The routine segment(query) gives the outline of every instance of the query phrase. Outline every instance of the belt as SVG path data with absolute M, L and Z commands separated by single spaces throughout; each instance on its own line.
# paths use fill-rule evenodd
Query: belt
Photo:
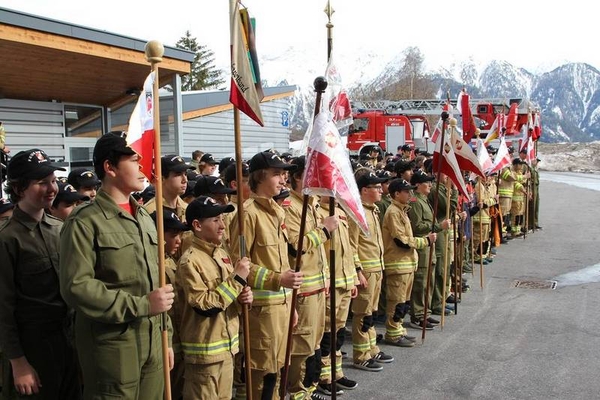
M 321 288 L 314 291 L 301 293 L 297 294 L 298 297 L 308 297 L 325 291 L 325 288 Z

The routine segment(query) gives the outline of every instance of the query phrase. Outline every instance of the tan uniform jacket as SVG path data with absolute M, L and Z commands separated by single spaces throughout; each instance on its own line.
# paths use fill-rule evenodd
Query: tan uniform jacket
M 176 203 L 176 207 L 177 208 L 173 209 L 167 206 L 163 198 L 163 206 L 168 208 L 174 211 L 178 218 L 183 222 L 185 222 L 185 214 L 187 206 L 187 203 L 178 196 Z M 146 203 L 143 206 L 148 212 L 150 214 L 156 210 L 156 198 L 152 198 Z
M 333 246 L 335 253 L 336 266 L 335 273 L 335 287 L 350 290 L 354 288 L 358 284 L 358 280 L 354 264 L 354 252 L 350 243 L 349 232 L 349 221 L 345 212 L 338 206 L 335 209 L 335 214 L 339 220 L 338 229 L 337 229 L 326 247 Z M 318 213 L 321 219 L 325 218 L 329 216 L 329 204 L 321 204 Z
M 328 240 L 323 230 L 323 225 L 320 224 L 317 212 L 318 204 L 315 197 L 309 195 L 308 200 L 307 212 L 304 231 L 303 246 L 303 253 L 301 257 L 301 268 L 300 270 L 303 274 L 303 281 L 298 293 L 310 293 L 325 287 L 325 280 L 328 279 L 328 269 L 325 252 L 322 244 Z M 286 215 L 285 222 L 289 241 L 291 246 L 289 254 L 289 260 L 290 266 L 295 267 L 296 256 L 298 249 L 299 235 L 303 204 L 303 198 L 299 196 L 296 192 L 292 191 L 290 197 L 290 206 L 285 208 Z
M 236 354 L 239 349 L 239 310 L 236 300 L 245 285 L 245 281 L 235 274 L 229 255 L 223 248 L 194 237 L 192 245 L 182 256 L 179 262 L 177 273 L 178 284 L 182 289 L 184 301 L 180 334 L 182 349 L 186 363 L 211 363 L 224 360 Z
M 517 180 L 517 174 L 511 167 L 507 167 L 500 172 L 500 181 L 498 187 L 498 193 L 500 197 L 512 197 L 515 189 L 515 183 Z
M 165 261 L 166 284 L 173 284 L 175 296 L 173 306 L 168 312 L 168 314 L 171 319 L 173 327 L 173 338 L 172 336 L 173 349 L 175 353 L 181 352 L 180 339 L 179 331 L 182 318 L 182 314 L 183 300 L 181 294 L 179 285 L 177 281 L 177 265 L 174 259 L 168 256 Z
M 391 275 L 409 273 L 416 270 L 418 259 L 416 249 L 421 249 L 428 246 L 430 241 L 425 237 L 414 237 L 412 231 L 411 223 L 407 213 L 411 205 L 401 203 L 393 199 L 392 202 L 385 215 L 383 224 L 384 258 L 386 276 Z
M 355 252 L 355 256 L 354 260 L 355 268 L 361 269 L 368 272 L 378 272 L 382 271 L 384 267 L 383 256 L 383 241 L 379 218 L 379 208 L 374 204 L 363 204 L 370 233 L 370 236 L 366 236 L 361 230 L 357 223 L 351 220 L 349 226 L 350 242 Z
M 244 222 L 245 254 L 251 261 L 250 273 L 248 277 L 248 284 L 253 290 L 253 305 L 261 306 L 272 304 L 283 304 L 289 301 L 292 291 L 282 287 L 280 283 L 281 274 L 290 268 L 289 264 L 287 232 L 285 222 L 285 211 L 272 198 L 264 198 L 253 195 L 244 204 Z M 230 233 L 231 249 L 239 249 L 239 230 L 237 221 L 239 214 L 237 212 L 230 225 Z M 239 257 L 237 251 L 233 251 L 232 257 L 235 261 Z
M 477 203 L 484 203 L 484 208 L 480 209 L 478 213 L 472 216 L 475 223 L 480 221 L 484 224 L 489 224 L 491 220 L 489 212 L 489 208 L 493 206 L 496 203 L 494 195 L 491 191 L 492 187 L 486 183 L 482 183 L 479 179 L 475 187 L 476 199 Z

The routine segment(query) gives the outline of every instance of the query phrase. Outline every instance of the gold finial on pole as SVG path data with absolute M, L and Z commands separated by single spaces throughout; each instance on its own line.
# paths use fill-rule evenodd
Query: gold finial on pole
M 153 64 L 155 63 L 162 62 L 162 58 L 164 54 L 164 47 L 162 43 L 156 40 L 152 40 L 147 43 L 145 47 L 145 54 L 147 61 Z
M 335 11 L 331 5 L 331 4 L 330 0 L 328 0 L 326 6 L 324 10 L 328 18 L 328 21 L 326 25 L 327 31 L 327 60 L 329 61 L 331 54 L 333 43 L 332 30 L 334 26 L 332 22 L 331 23 L 331 18 L 333 14 Z

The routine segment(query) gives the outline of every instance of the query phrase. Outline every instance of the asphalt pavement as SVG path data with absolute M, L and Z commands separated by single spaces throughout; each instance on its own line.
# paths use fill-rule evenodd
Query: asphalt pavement
M 446 317 L 445 326 L 428 332 L 422 345 L 419 331 L 408 327 L 409 334 L 420 337 L 415 348 L 399 348 L 382 344 L 381 349 L 395 357 L 395 363 L 384 365 L 383 372 L 367 372 L 351 368 L 351 340 L 347 339 L 343 349 L 350 356 L 342 361 L 347 377 L 358 381 L 359 385 L 356 390 L 346 390 L 341 399 L 595 399 L 600 398 L 600 321 L 599 317 L 600 290 L 600 192 L 561 183 L 543 181 L 540 190 L 540 224 L 544 229 L 528 235 L 525 239 L 516 239 L 500 247 L 493 262 L 484 267 L 484 288 L 480 289 L 479 268 L 477 264 L 474 276 L 468 278 L 472 289 L 463 295 L 457 314 Z M 555 290 L 512 287 L 515 281 L 558 281 L 558 286 Z M 384 326 L 376 325 L 378 333 L 384 333 Z

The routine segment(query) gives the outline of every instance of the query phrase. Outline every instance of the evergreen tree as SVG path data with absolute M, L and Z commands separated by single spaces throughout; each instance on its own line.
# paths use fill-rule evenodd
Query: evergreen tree
M 184 36 L 175 44 L 177 48 L 188 50 L 195 53 L 194 59 L 191 66 L 191 71 L 189 75 L 182 77 L 182 91 L 198 90 L 205 89 L 220 89 L 225 82 L 223 78 L 223 71 L 216 68 L 214 64 L 214 52 L 205 45 L 200 45 L 195 37 L 192 37 L 190 31 L 186 31 Z

